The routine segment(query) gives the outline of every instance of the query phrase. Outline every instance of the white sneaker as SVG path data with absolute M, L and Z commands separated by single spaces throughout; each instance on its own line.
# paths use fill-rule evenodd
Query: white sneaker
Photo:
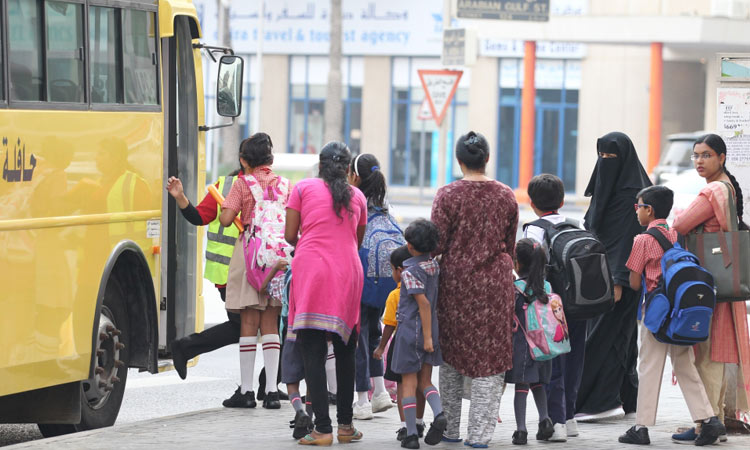
M 362 404 L 355 402 L 353 406 L 353 418 L 360 420 L 369 420 L 373 418 L 372 410 L 372 406 L 370 402 Z
M 372 409 L 372 413 L 377 413 L 385 411 L 393 407 L 390 395 L 386 392 L 382 392 L 378 394 L 373 396 L 371 400 Z
M 568 435 L 566 427 L 566 424 L 561 424 L 555 423 L 553 427 L 554 430 L 552 436 L 546 440 L 552 442 L 566 442 Z
M 570 437 L 577 437 L 579 434 L 577 423 L 576 419 L 571 419 L 566 422 L 567 436 Z

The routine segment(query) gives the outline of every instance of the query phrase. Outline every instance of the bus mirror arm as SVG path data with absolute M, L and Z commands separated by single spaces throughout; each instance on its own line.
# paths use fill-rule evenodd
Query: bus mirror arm
M 217 61 L 215 57 L 213 53 L 221 53 L 227 55 L 235 55 L 232 49 L 228 47 L 207 45 L 202 43 L 194 43 L 192 48 L 202 49 L 206 49 L 209 56 L 215 64 Z
M 201 131 L 205 132 L 214 129 L 222 128 L 227 127 L 234 125 L 236 121 L 235 117 L 231 117 L 231 122 L 217 125 L 214 126 L 202 125 L 198 127 L 199 131 Z

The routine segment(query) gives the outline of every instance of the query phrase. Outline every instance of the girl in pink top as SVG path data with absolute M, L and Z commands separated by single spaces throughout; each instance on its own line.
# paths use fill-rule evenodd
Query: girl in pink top
M 293 278 L 289 310 L 289 327 L 297 334 L 297 342 L 302 348 L 306 382 L 315 417 L 315 431 L 302 438 L 299 443 L 305 445 L 329 445 L 333 440 L 331 422 L 328 412 L 328 399 L 325 366 L 327 351 L 327 337 L 331 339 L 336 357 L 338 440 L 343 443 L 361 439 L 363 435 L 352 426 L 352 408 L 354 385 L 354 358 L 360 314 L 360 301 L 363 285 L 363 269 L 358 254 L 358 248 L 362 241 L 367 220 L 367 202 L 362 192 L 346 183 L 352 154 L 343 142 L 330 142 L 323 147 L 320 154 L 319 178 L 301 180 L 292 191 L 287 208 L 285 239 L 296 247 L 292 267 Z
M 280 340 L 278 326 L 281 303 L 268 295 L 264 288 L 259 292 L 251 286 L 247 280 L 245 270 L 246 266 L 243 247 L 244 235 L 236 240 L 229 267 L 226 296 L 226 307 L 229 311 L 239 313 L 241 319 L 239 344 L 241 384 L 233 396 L 222 403 L 226 407 L 241 407 L 252 408 L 256 406 L 253 388 L 253 379 L 259 328 L 261 333 L 263 357 L 266 370 L 266 389 L 263 407 L 269 409 L 279 409 L 280 405 L 276 382 L 280 350 Z M 234 183 L 222 206 L 222 210 L 219 220 L 224 227 L 229 227 L 240 212 L 246 235 L 253 227 L 252 219 L 255 202 L 248 183 L 258 183 L 263 190 L 278 186 L 282 178 L 273 173 L 270 166 L 273 162 L 272 143 L 270 136 L 265 133 L 256 133 L 242 142 L 240 146 L 240 159 L 244 174 L 241 179 Z M 278 199 L 285 206 L 288 199 L 288 190 L 287 195 Z
M 695 363 L 704 385 L 715 415 L 724 423 L 724 399 L 727 388 L 737 389 L 737 410 L 744 412 L 748 411 L 748 397 L 750 393 L 750 340 L 747 323 L 745 302 L 716 303 L 711 325 L 711 332 L 708 340 L 695 346 Z M 692 159 L 695 167 L 700 176 L 706 179 L 707 185 L 700 192 L 698 196 L 674 221 L 673 228 L 684 235 L 692 231 L 702 224 L 705 232 L 727 231 L 729 227 L 729 216 L 728 201 L 735 201 L 739 223 L 739 229 L 747 229 L 747 225 L 742 221 L 743 209 L 743 199 L 742 192 L 738 183 L 725 167 L 727 149 L 723 139 L 715 134 L 708 134 L 698 139 L 694 145 Z M 724 376 L 724 363 L 739 364 L 737 386 L 727 386 L 727 380 Z M 722 425 L 723 435 L 719 435 L 722 441 L 726 441 L 726 431 Z

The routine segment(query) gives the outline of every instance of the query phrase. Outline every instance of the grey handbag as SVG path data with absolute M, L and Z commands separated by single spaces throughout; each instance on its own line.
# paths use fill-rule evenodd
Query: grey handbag
M 703 225 L 699 226 L 696 233 L 689 233 L 686 237 L 686 247 L 699 258 L 701 265 L 713 275 L 717 291 L 717 302 L 725 302 L 744 301 L 750 298 L 750 230 L 738 230 L 738 221 L 736 211 L 736 203 L 733 187 L 725 182 L 728 186 L 731 195 L 729 205 L 729 231 L 703 232 Z

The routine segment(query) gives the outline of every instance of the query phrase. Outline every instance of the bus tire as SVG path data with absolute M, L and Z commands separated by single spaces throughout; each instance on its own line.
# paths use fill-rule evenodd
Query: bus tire
M 129 334 L 130 328 L 126 302 L 127 296 L 117 275 L 113 274 L 108 281 L 102 306 L 99 312 L 99 328 L 95 346 L 93 350 L 95 366 L 92 378 L 80 382 L 81 388 L 81 421 L 77 424 L 37 424 L 43 436 L 48 437 L 111 426 L 115 423 L 124 396 L 129 360 Z

